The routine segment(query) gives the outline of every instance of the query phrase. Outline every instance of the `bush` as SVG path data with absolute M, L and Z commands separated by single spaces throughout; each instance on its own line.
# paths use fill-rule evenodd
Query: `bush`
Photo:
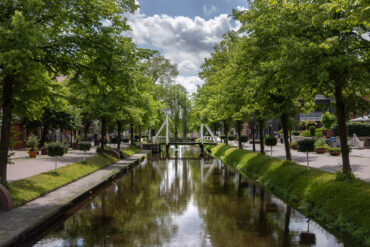
M 314 151 L 314 142 L 315 144 L 314 140 L 300 140 L 302 141 L 298 141 L 298 151 L 303 152 L 310 152 Z
M 91 143 L 86 141 L 82 141 L 78 143 L 78 146 L 79 150 L 83 151 L 87 151 L 91 149 Z
M 301 136 L 304 137 L 311 137 L 311 135 L 309 131 L 307 130 L 303 132 L 302 132 Z
M 64 144 L 60 143 L 52 142 L 54 143 L 49 143 L 47 147 L 47 152 L 49 156 L 55 157 L 59 156 L 63 156 L 65 152 L 65 148 Z
M 230 141 L 234 141 L 235 140 L 235 136 L 228 136 L 228 140 Z
M 311 137 L 314 137 L 316 133 L 316 127 L 314 126 L 310 126 L 309 128 L 309 132 Z
M 81 141 L 81 137 L 78 135 L 77 134 L 75 141 L 75 143 L 79 143 Z
M 281 130 L 278 130 L 277 135 L 279 138 L 282 133 L 283 133 L 283 129 L 279 129 Z
M 29 151 L 38 151 L 37 145 L 38 147 L 39 142 L 37 138 L 34 134 L 30 134 L 32 135 L 28 136 L 26 144 L 32 149 Z
M 272 136 L 266 136 L 265 141 L 265 145 L 268 146 L 275 146 L 277 143 L 277 138 Z
M 322 146 L 326 145 L 326 141 L 324 139 L 320 138 L 321 139 L 316 140 L 314 145 L 316 146 L 314 147 L 318 146 Z
M 241 137 L 240 135 L 240 140 L 243 144 L 244 143 L 248 142 L 249 139 L 248 136 L 242 135 Z
M 291 142 L 290 145 L 290 147 L 294 149 L 298 148 L 298 144 L 295 142 Z
M 319 146 L 315 145 L 314 148 L 315 146 L 315 150 L 327 150 L 328 148 L 329 147 L 325 144 L 326 145 L 317 145 Z
M 301 121 L 301 123 L 300 121 L 298 125 L 301 130 L 306 130 L 306 123 L 303 121 Z
M 328 152 L 341 152 L 341 149 L 339 148 L 328 148 Z
M 294 131 L 293 130 L 292 135 L 297 136 L 299 136 L 300 132 L 299 134 L 299 131 Z
M 96 148 L 96 152 L 100 154 L 103 153 L 100 146 Z M 104 151 L 107 151 L 109 148 L 105 146 L 104 149 Z
M 306 126 L 308 130 L 311 126 L 317 127 L 317 123 L 314 121 L 306 121 Z
M 326 129 L 330 129 L 333 124 L 334 124 L 336 120 L 335 121 L 335 116 L 332 114 L 328 112 L 325 112 L 321 117 L 321 123 L 322 123 L 324 128 Z
M 220 135 L 220 139 L 223 140 L 225 139 L 225 135 Z
M 358 123 L 352 122 L 348 122 L 347 125 L 347 132 L 348 136 L 353 136 L 353 134 L 355 134 L 360 137 L 370 137 L 370 124 Z M 340 135 L 339 130 L 338 124 L 336 123 L 332 126 L 332 130 L 333 130 L 335 135 L 338 136 Z
M 125 143 L 127 143 L 131 140 L 128 138 L 124 138 L 121 140 Z

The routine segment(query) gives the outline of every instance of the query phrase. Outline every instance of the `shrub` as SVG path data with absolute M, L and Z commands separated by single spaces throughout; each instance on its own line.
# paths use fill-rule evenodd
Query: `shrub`
M 277 136 L 280 137 L 280 136 L 283 132 L 283 129 L 281 129 L 277 132 Z
M 321 123 L 322 123 L 324 128 L 326 129 L 330 129 L 331 127 L 335 122 L 335 116 L 332 114 L 328 112 L 325 112 L 321 117 Z
M 314 121 L 306 121 L 306 125 L 307 129 L 308 129 L 312 126 L 316 127 L 317 125 L 318 124 Z
M 300 132 L 299 134 L 299 131 L 294 131 L 293 130 L 292 135 L 297 136 L 299 136 Z
M 298 125 L 301 130 L 306 130 L 306 123 L 303 121 L 301 121 L 301 123 L 300 121 Z
M 341 152 L 341 149 L 339 148 L 328 148 L 328 152 Z
M 228 136 L 228 140 L 230 141 L 234 141 L 235 140 L 235 136 Z
M 247 141 L 249 140 L 248 136 L 243 135 L 239 137 L 241 138 L 239 140 L 243 143 L 249 142 Z
M 223 134 L 224 135 L 220 135 L 220 139 L 223 140 L 225 139 L 225 135 Z
M 100 146 L 96 148 L 96 152 L 100 154 L 103 153 Z M 107 151 L 109 148 L 105 146 L 104 149 L 104 151 Z
M 315 150 L 327 150 L 328 148 L 329 147 L 325 144 L 326 145 L 320 145 L 316 146 L 315 144 L 315 148 L 314 146 Z
M 309 131 L 307 130 L 303 132 L 302 132 L 301 136 L 304 137 L 311 137 L 311 135 Z
M 314 137 L 316 133 L 316 127 L 314 126 L 310 126 L 309 128 L 309 132 L 311 137 Z
M 30 134 L 32 135 L 28 136 L 26 144 L 32 149 L 29 151 L 38 151 L 38 147 L 37 147 L 39 143 L 38 139 L 37 138 L 34 134 Z
M 277 143 L 277 138 L 272 136 L 266 136 L 265 141 L 265 145 L 270 146 L 275 146 Z
M 87 151 L 91 149 L 91 143 L 86 141 L 82 141 L 78 143 L 78 146 L 79 150 L 83 151 Z
M 366 137 L 370 137 L 370 124 L 358 123 L 352 122 L 348 122 L 347 125 L 347 132 L 348 136 L 353 136 L 353 134 L 356 134 L 357 136 Z M 332 126 L 332 130 L 333 130 L 335 135 L 337 136 L 341 133 L 339 133 L 339 128 L 337 123 L 336 123 Z
M 78 135 L 77 134 L 75 142 L 78 143 L 81 141 L 81 137 Z
M 124 138 L 121 140 L 125 143 L 127 143 L 131 140 L 128 138 Z
M 47 149 L 48 155 L 54 157 L 63 156 L 65 152 L 65 146 L 61 143 L 53 142 L 48 144 Z
M 296 149 L 298 148 L 298 144 L 295 142 L 291 142 L 290 145 L 291 148 Z
M 316 140 L 314 144 L 316 148 L 317 145 L 318 146 L 322 146 L 326 145 L 326 141 L 324 139 L 320 138 L 321 139 Z
M 302 141 L 298 141 L 298 151 L 303 152 L 310 152 L 314 151 L 314 142 L 315 144 L 314 140 L 300 140 Z

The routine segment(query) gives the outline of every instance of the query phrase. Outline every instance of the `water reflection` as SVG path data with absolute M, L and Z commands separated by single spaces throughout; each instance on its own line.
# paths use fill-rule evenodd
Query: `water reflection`
M 308 230 L 307 218 L 278 199 L 254 184 L 250 184 L 242 176 L 219 161 L 209 158 L 195 159 L 198 154 L 195 147 L 190 148 L 179 146 L 177 151 L 170 150 L 170 160 L 159 156 L 156 161 L 150 161 L 139 166 L 133 170 L 129 174 L 110 186 L 66 220 L 61 222 L 46 236 L 34 246 L 218 246 L 222 247 L 227 246 L 282 246 L 286 247 L 295 246 L 344 246 L 337 239 L 314 222 L 310 221 Z M 184 159 L 176 159 L 176 155 Z M 312 240 L 307 242 L 307 237 Z

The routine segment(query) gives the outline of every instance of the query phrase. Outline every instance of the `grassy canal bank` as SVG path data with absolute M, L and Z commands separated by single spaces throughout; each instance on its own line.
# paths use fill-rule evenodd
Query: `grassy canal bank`
M 208 148 L 215 157 L 219 158 L 226 164 L 238 169 L 242 175 L 255 181 L 282 199 L 295 206 L 311 217 L 321 222 L 327 227 L 348 235 L 355 241 L 365 246 L 370 246 L 370 184 L 358 179 L 343 180 L 338 176 L 313 168 L 308 171 L 306 167 L 293 162 L 271 158 L 265 155 L 250 151 L 237 149 L 224 144 L 220 144 L 214 147 L 210 146 Z
M 55 171 L 51 171 L 39 174 L 34 176 L 9 183 L 8 188 L 13 201 L 14 207 L 16 207 L 41 196 L 56 189 L 79 179 L 107 166 L 117 161 L 117 159 L 110 156 L 98 154 L 87 159 L 85 163 L 82 161 L 59 168 Z M 128 157 L 140 151 L 139 149 L 133 147 L 129 147 L 121 150 L 125 158 Z

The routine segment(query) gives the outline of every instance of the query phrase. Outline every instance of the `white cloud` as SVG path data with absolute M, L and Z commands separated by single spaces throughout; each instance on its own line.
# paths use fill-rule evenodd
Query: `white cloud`
M 203 5 L 203 11 L 206 15 L 210 15 L 216 12 L 217 9 L 216 8 L 214 5 L 211 5 L 209 8 L 205 5 Z
M 195 91 L 197 85 L 201 84 L 202 80 L 197 77 L 200 67 L 204 63 L 204 58 L 208 57 L 213 50 L 213 47 L 221 41 L 223 34 L 238 27 L 238 22 L 233 26 L 231 23 L 231 17 L 226 14 L 221 14 L 211 19 L 206 20 L 200 17 L 191 18 L 182 16 L 155 15 L 151 16 L 147 16 L 138 10 L 132 15 L 128 16 L 128 22 L 132 29 L 129 33 L 135 43 L 142 47 L 155 49 L 161 52 L 165 57 L 169 58 L 172 62 L 177 64 L 180 74 L 178 81 L 187 88 L 189 92 Z

